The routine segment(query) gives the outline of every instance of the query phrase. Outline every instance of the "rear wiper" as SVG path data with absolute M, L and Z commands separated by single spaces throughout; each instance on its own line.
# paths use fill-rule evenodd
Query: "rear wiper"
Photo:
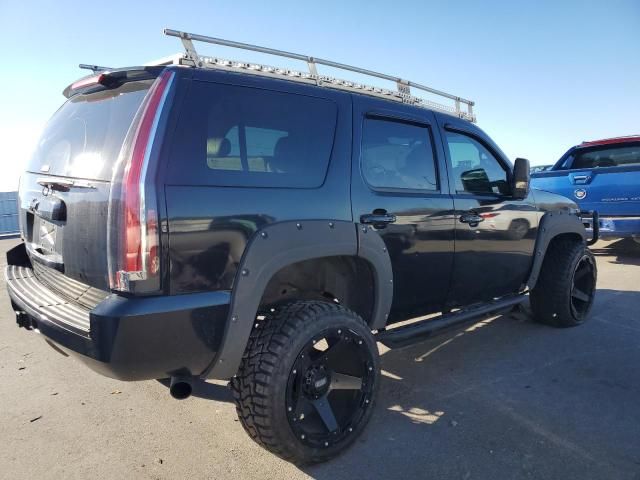
M 54 191 L 59 191 L 64 192 L 69 191 L 71 187 L 78 188 L 88 188 L 92 189 L 97 188 L 89 182 L 66 179 L 56 178 L 39 178 L 35 181 L 41 186 L 46 187 Z

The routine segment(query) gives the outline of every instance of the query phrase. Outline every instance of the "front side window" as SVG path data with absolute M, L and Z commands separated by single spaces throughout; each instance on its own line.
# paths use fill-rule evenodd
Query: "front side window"
M 437 177 L 430 130 L 427 126 L 377 118 L 365 118 L 363 128 L 362 143 L 361 166 L 364 178 L 371 187 L 376 188 L 438 190 Z
M 452 166 L 452 173 L 455 180 L 457 191 L 478 194 L 496 194 L 505 195 L 509 193 L 508 178 L 507 171 L 491 152 L 479 142 L 471 137 L 460 133 L 446 132 L 446 139 Z
M 337 105 L 326 99 L 253 88 L 195 81 L 185 102 L 172 147 L 169 174 L 172 181 L 197 185 L 306 188 L 317 188 L 324 182 L 332 149 L 337 118 Z

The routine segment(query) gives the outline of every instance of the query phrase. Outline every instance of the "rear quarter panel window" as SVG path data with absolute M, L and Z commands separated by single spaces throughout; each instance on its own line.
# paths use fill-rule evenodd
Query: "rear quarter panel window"
M 337 116 L 337 104 L 326 99 L 269 90 L 199 81 L 194 81 L 184 104 L 170 151 L 169 182 L 175 184 L 224 186 L 314 188 L 321 186 L 325 178 L 333 145 Z
M 583 169 L 612 167 L 635 166 L 640 166 L 640 143 L 631 144 L 611 146 L 588 149 L 578 149 L 570 156 L 570 169 Z

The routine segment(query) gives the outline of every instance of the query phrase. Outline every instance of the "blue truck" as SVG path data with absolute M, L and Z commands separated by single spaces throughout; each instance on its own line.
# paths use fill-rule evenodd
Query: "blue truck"
M 574 200 L 584 212 L 597 212 L 600 238 L 612 238 L 631 237 L 640 243 L 640 135 L 584 142 L 569 149 L 550 170 L 532 173 L 531 183 L 534 188 L 560 194 Z M 588 230 L 593 228 L 593 215 L 585 215 L 583 221 Z

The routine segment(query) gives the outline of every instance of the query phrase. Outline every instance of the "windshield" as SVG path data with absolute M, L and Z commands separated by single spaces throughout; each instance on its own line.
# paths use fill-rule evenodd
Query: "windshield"
M 71 98 L 55 113 L 48 123 L 39 141 L 34 154 L 28 166 L 28 171 L 59 176 L 111 181 L 113 168 L 130 125 L 147 91 L 152 84 L 152 80 L 135 82 L 128 82 L 115 89 L 99 91 L 95 93 L 78 95 Z

